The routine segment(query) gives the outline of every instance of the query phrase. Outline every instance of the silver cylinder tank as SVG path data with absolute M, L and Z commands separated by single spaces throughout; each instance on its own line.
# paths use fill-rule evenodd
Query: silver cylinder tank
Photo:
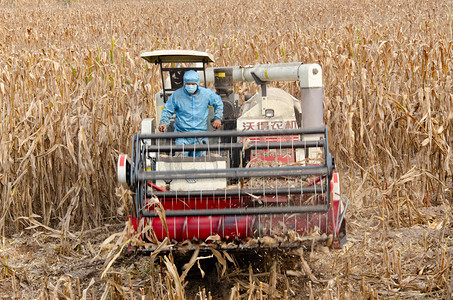
M 301 98 L 302 120 L 302 124 L 303 128 L 318 128 L 324 126 L 323 117 L 323 101 L 322 103 L 323 95 L 323 89 L 321 86 L 316 88 L 301 88 Z

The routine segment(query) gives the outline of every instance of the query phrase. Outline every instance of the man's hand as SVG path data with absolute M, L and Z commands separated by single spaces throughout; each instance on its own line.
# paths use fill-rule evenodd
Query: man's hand
M 217 119 L 213 121 L 212 124 L 212 125 L 215 130 L 221 127 L 222 124 L 220 119 Z
M 161 132 L 165 132 L 167 129 L 167 125 L 166 124 L 163 124 L 159 125 L 159 131 Z

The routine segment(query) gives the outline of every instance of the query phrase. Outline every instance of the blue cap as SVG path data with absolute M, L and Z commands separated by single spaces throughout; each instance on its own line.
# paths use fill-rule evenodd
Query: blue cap
M 198 87 L 199 86 L 199 82 L 200 80 L 198 72 L 197 72 L 193 70 L 186 71 L 183 77 L 184 85 L 187 83 L 196 83 Z

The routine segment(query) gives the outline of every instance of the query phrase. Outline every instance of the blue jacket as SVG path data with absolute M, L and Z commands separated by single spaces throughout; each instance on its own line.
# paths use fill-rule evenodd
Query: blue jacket
M 173 114 L 176 114 L 175 119 L 175 131 L 185 132 L 202 131 L 207 131 L 207 120 L 209 112 L 209 106 L 214 107 L 214 119 L 218 119 L 223 120 L 223 104 L 220 97 L 217 94 L 210 90 L 199 86 L 199 80 L 198 73 L 194 71 L 187 71 L 184 76 L 184 85 L 188 82 L 193 82 L 197 83 L 198 87 L 197 91 L 192 95 L 188 93 L 184 87 L 177 90 L 171 95 L 166 103 L 161 115 L 160 124 L 165 124 L 168 126 L 171 118 Z

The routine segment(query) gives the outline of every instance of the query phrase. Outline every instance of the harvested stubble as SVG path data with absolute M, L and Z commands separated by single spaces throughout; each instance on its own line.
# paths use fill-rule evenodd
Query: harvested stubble
M 453 92 L 453 23 L 451 13 L 452 1 L 327 1 L 198 1 L 188 4 L 184 1 L 131 1 L 126 5 L 122 2 L 70 1 L 21 1 L 0 1 L 0 100 L 1 110 L 0 133 L 0 227 L 4 235 L 21 226 L 19 216 L 41 215 L 43 224 L 57 226 L 63 234 L 73 225 L 97 226 L 115 216 L 121 203 L 115 195 L 115 169 L 117 153 L 128 152 L 130 136 L 138 129 L 140 119 L 153 113 L 153 95 L 158 89 L 159 79 L 156 67 L 147 64 L 138 57 L 142 51 L 177 48 L 207 51 L 214 55 L 218 66 L 301 61 L 319 63 L 323 68 L 325 92 L 324 112 L 337 165 L 343 172 L 343 191 L 352 199 L 350 221 L 351 245 L 337 264 L 341 280 L 324 286 L 324 292 L 314 291 L 315 296 L 328 298 L 355 295 L 393 297 L 399 292 L 405 297 L 415 297 L 423 293 L 428 297 L 446 297 L 451 288 L 450 269 L 441 268 L 451 259 L 451 239 L 446 238 L 451 231 L 451 200 Z M 429 266 L 418 270 L 398 268 L 399 250 L 403 261 L 411 244 L 374 251 L 376 245 L 390 240 L 388 233 L 400 227 L 429 226 L 439 220 L 425 213 L 422 206 L 444 204 L 442 227 L 427 244 L 431 251 L 442 246 L 443 252 L 415 256 Z M 425 286 L 410 285 L 413 276 L 436 282 Z M 298 93 L 295 84 L 279 84 L 293 93 Z M 368 232 L 382 232 L 380 238 L 369 239 Z M 384 266 L 380 257 L 388 263 L 393 260 L 396 264 Z M 242 93 L 254 87 L 240 86 Z M 367 266 L 366 271 L 358 272 L 358 266 Z M 349 255 L 363 259 L 354 262 Z

